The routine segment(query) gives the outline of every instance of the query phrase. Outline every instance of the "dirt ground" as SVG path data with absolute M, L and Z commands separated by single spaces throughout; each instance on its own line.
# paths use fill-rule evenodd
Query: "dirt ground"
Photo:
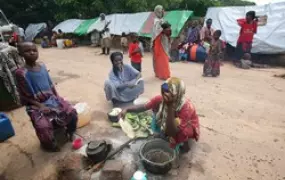
M 172 75 L 182 78 L 187 86 L 187 95 L 195 106 L 200 117 L 201 131 L 201 138 L 192 152 L 184 156 L 182 168 L 176 174 L 176 179 L 183 180 L 250 180 L 285 180 L 285 148 L 285 79 L 272 77 L 276 74 L 284 73 L 284 69 L 280 68 L 240 70 L 227 63 L 221 67 L 221 76 L 217 78 L 202 78 L 202 64 L 194 63 L 172 63 L 171 67 Z M 55 83 L 57 83 L 57 89 L 60 95 L 73 102 L 87 102 L 92 109 L 94 115 L 90 126 L 78 131 L 85 136 L 97 136 L 101 134 L 113 135 L 116 131 L 111 128 L 106 115 L 112 106 L 106 101 L 103 89 L 105 80 L 111 67 L 110 59 L 105 56 L 99 56 L 99 49 L 81 47 L 72 49 L 61 50 L 57 49 L 40 49 L 40 60 L 45 62 Z M 47 153 L 42 151 L 31 124 L 23 107 L 9 113 L 17 135 L 0 145 L 0 173 L 6 174 L 6 179 L 12 180 L 39 179 L 53 179 L 55 158 L 61 157 L 62 153 Z M 144 58 L 143 65 L 143 77 L 145 81 L 145 92 L 142 97 L 150 98 L 160 92 L 159 87 L 162 81 L 154 78 L 152 66 L 151 55 L 147 54 Z M 64 148 L 68 151 L 71 145 L 69 144 Z M 129 63 L 127 55 L 124 63 Z

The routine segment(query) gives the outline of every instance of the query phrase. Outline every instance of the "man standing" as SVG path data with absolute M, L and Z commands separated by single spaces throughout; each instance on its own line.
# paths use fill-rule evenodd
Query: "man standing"
M 214 33 L 214 29 L 212 27 L 212 19 L 207 19 L 206 24 L 207 25 L 203 27 L 200 32 L 200 37 L 202 42 L 205 42 L 210 43 L 212 39 Z
M 111 22 L 110 20 L 109 23 L 106 19 L 106 15 L 102 13 L 100 15 L 100 27 L 101 25 L 100 29 L 98 29 L 100 33 L 101 39 L 101 43 L 102 53 L 100 54 L 104 54 L 108 55 L 110 53 L 111 39 L 110 31 L 108 27 Z

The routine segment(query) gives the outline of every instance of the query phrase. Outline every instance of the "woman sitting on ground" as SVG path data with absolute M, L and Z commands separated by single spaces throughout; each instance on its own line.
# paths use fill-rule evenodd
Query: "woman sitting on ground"
M 190 148 L 188 141 L 190 139 L 194 139 L 197 141 L 199 138 L 200 131 L 199 130 L 199 120 L 195 109 L 190 100 L 185 97 L 185 85 L 183 81 L 178 78 L 172 77 L 162 84 L 161 89 L 161 94 L 151 99 L 148 103 L 127 108 L 123 111 L 121 115 L 124 116 L 128 112 L 143 112 L 149 110 L 153 110 L 154 116 L 152 123 L 152 129 L 155 133 L 159 133 L 169 140 L 171 147 L 176 148 L 182 148 L 181 150 L 188 152 Z
M 104 88 L 107 100 L 111 101 L 115 104 L 121 103 L 130 102 L 134 100 L 141 94 L 144 92 L 144 83 L 141 79 L 140 80 L 141 76 L 140 72 L 135 69 L 131 66 L 123 63 L 123 54 L 119 52 L 113 52 L 110 57 L 113 67 L 109 75 L 109 79 L 105 82 L 105 88 Z
M 16 70 L 16 78 L 22 102 L 26 107 L 27 112 L 30 117 L 34 127 L 37 135 L 41 143 L 42 147 L 48 150 L 54 151 L 58 151 L 59 149 L 53 134 L 54 127 L 62 127 L 66 128 L 66 134 L 71 141 L 76 128 L 77 120 L 77 112 L 69 103 L 59 96 L 52 82 L 45 65 L 42 63 L 37 62 L 38 58 L 38 51 L 36 45 L 30 42 L 26 42 L 19 45 L 18 48 L 19 53 L 25 60 L 25 66 Z

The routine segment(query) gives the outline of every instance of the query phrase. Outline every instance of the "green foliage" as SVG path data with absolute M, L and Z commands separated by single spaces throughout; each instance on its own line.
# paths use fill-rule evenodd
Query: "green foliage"
M 215 6 L 229 6 L 248 5 L 252 5 L 255 3 L 239 0 L 113 0 L 115 1 L 109 0 L 7 0 L 0 0 L 0 2 L 3 6 L 1 7 L 3 11 L 6 15 L 8 19 L 15 23 L 22 25 L 26 25 L 30 23 L 53 21 L 61 21 L 66 19 L 75 18 L 87 19 L 90 18 L 98 17 L 99 14 L 103 12 L 107 14 L 114 13 L 128 13 L 146 11 L 153 11 L 154 7 L 159 4 L 164 6 L 165 10 L 171 10 L 184 9 L 193 10 L 196 16 L 204 16 L 206 12 L 208 7 Z
M 48 20 L 53 21 L 54 19 L 54 14 L 56 10 L 57 6 L 54 1 L 55 0 L 0 0 L 1 8 L 9 20 L 14 23 L 21 25 L 27 25 L 28 23 L 47 22 Z

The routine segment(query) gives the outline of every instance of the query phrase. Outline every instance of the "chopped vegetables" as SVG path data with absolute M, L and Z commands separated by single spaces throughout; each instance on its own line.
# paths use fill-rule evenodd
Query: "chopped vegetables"
M 149 114 L 144 112 L 145 113 L 127 113 L 125 117 L 125 119 L 132 127 L 134 132 L 140 130 L 144 132 L 146 132 L 152 134 L 151 128 L 151 124 L 152 118 Z

